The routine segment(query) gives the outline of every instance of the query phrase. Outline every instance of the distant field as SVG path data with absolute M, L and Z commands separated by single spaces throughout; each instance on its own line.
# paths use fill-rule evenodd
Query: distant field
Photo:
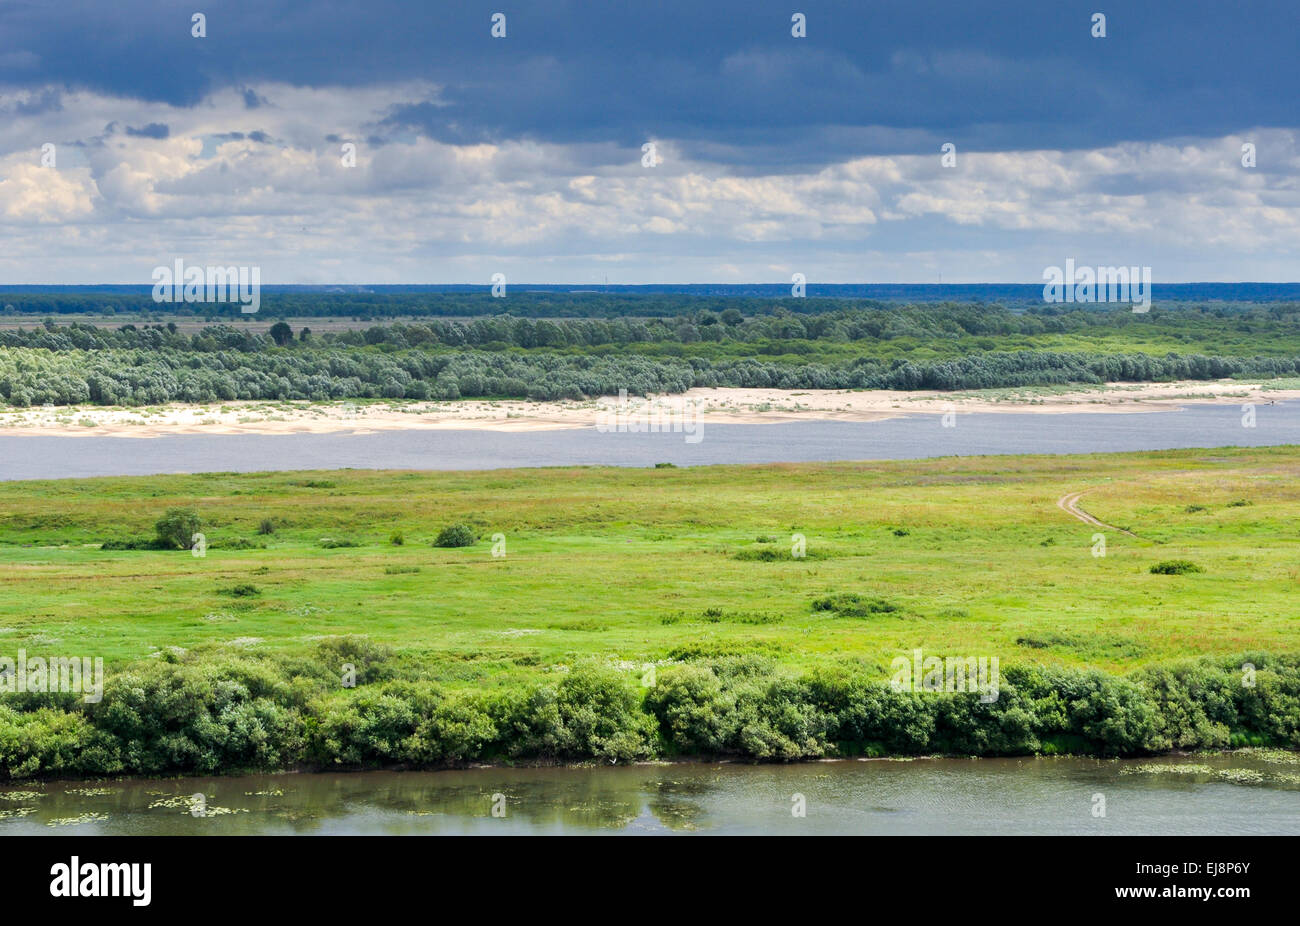
M 103 655 L 112 667 L 169 647 L 220 646 L 236 651 L 307 653 L 323 635 L 359 633 L 397 648 L 397 659 L 451 689 L 508 685 L 590 658 L 637 665 L 756 652 L 800 668 L 841 661 L 886 678 L 890 659 L 913 650 L 1119 671 L 1190 655 L 1296 651 L 1300 635 L 1300 447 L 1059 457 L 997 457 L 919 461 L 641 470 L 582 468 L 472 473 L 328 472 L 103 479 L 0 484 L 0 628 L 3 652 Z M 208 553 L 99 550 L 101 541 L 151 536 L 154 522 L 168 506 L 193 506 L 204 519 Z M 430 544 L 442 526 L 471 524 L 481 539 L 472 547 L 439 550 Z M 1079 522 L 1056 505 L 1076 491 L 1085 512 L 1136 537 Z M 1203 573 L 1155 576 L 1149 567 L 1166 560 L 1191 560 Z M 853 617 L 845 595 L 856 595 L 875 612 Z M 807 558 L 791 559 L 792 534 L 806 536 Z M 504 533 L 506 556 L 493 557 L 491 535 Z M 1106 556 L 1092 555 L 1097 532 L 1105 533 Z M 815 611 L 814 602 L 828 597 L 840 605 Z M 265 548 L 228 549 L 232 543 L 265 544 Z

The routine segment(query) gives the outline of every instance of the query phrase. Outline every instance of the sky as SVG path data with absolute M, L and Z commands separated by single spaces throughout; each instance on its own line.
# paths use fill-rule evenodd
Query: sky
M 780 283 L 801 272 L 809 282 L 1040 282 L 1047 266 L 1150 266 L 1154 282 L 1300 280 L 1300 3 L 1279 2 L 1001 0 L 618 2 L 418 0 L 210 2 L 206 0 L 0 0 L 0 284 L 150 283 L 154 267 L 174 264 L 259 266 L 263 283 L 488 283 L 497 272 L 517 283 Z M 504 15 L 504 36 L 493 36 L 494 14 Z

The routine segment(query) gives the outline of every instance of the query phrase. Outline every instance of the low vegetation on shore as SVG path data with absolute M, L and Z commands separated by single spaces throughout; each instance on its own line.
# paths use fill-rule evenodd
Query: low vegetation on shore
M 590 760 L 613 762 L 676 756 L 793 760 L 828 756 L 941 754 L 987 756 L 1046 754 L 1133 756 L 1183 749 L 1300 744 L 1300 659 L 1256 654 L 1149 667 L 1125 678 L 1092 671 L 1019 665 L 1006 669 L 997 700 L 984 704 L 977 694 L 900 692 L 844 665 L 801 675 L 779 670 L 773 657 L 751 656 L 697 660 L 660 669 L 653 685 L 605 663 L 578 664 L 552 681 L 499 690 L 454 692 L 393 667 L 385 650 L 363 639 L 343 637 L 321 644 L 312 658 L 196 652 L 126 667 L 110 679 L 101 702 L 83 706 L 74 695 L 23 696 L 0 706 L 0 767 L 7 778 L 231 773 L 258 770 L 441 766 L 473 761 Z M 340 690 L 338 668 L 359 666 L 356 688 Z M 1254 666 L 1253 685 L 1241 685 L 1242 663 Z
M 89 703 L 74 692 L 0 694 L 0 775 L 23 776 L 191 773 L 298 767 L 429 766 L 469 761 L 608 760 L 687 755 L 788 759 L 830 755 L 1142 754 L 1237 745 L 1300 746 L 1300 654 L 1295 651 L 1300 448 L 1280 447 L 1061 457 L 991 457 L 921 461 L 645 469 L 575 468 L 469 473 L 332 471 L 117 478 L 0 484 L 0 622 L 0 656 L 103 657 L 107 676 L 101 699 Z M 998 659 L 1001 673 L 995 700 L 972 691 L 894 690 L 892 663 L 920 651 L 935 657 Z M 1082 523 L 1056 503 L 1081 491 L 1082 510 L 1131 534 Z

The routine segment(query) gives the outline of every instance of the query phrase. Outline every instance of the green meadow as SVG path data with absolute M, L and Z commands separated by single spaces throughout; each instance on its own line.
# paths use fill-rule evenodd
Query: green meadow
M 325 636 L 359 634 L 394 648 L 395 658 L 448 688 L 509 685 L 589 658 L 637 665 L 756 653 L 797 668 L 847 661 L 886 678 L 891 659 L 914 649 L 1119 672 L 1180 657 L 1297 649 L 1300 581 L 1300 449 L 1287 447 L 1060 457 L 989 457 L 920 461 L 646 469 L 578 468 L 451 473 L 345 471 L 112 478 L 0 484 L 0 639 L 7 650 L 103 656 L 110 668 L 174 648 L 217 647 L 239 651 L 308 652 Z M 154 521 L 175 505 L 197 510 L 208 547 L 201 558 L 183 550 L 100 550 L 101 542 L 152 537 Z M 1058 507 L 1057 499 L 1074 491 L 1086 512 L 1135 536 L 1082 523 Z M 450 550 L 432 545 L 441 527 L 471 525 L 479 542 Z M 1187 560 L 1204 571 L 1181 575 L 1151 574 L 1152 565 Z M 1104 533 L 1104 557 L 1093 538 Z

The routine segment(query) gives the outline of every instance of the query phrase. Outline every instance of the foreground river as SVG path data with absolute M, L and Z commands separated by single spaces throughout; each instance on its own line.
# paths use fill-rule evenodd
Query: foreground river
M 231 778 L 28 784 L 6 783 L 0 791 L 0 835 L 367 834 L 886 834 L 1241 835 L 1300 834 L 1300 755 L 1271 752 L 1142 760 L 1032 759 L 841 761 L 789 765 L 685 764 L 614 767 L 274 775 Z M 807 809 L 804 818 L 791 813 L 801 795 Z M 1104 799 L 1105 817 L 1093 815 Z

